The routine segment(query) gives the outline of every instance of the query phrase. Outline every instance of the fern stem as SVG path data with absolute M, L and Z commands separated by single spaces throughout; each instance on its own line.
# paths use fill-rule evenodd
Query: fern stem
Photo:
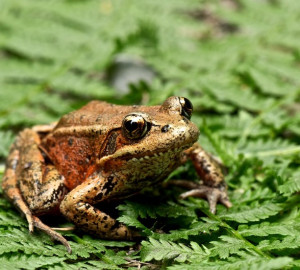
M 269 255 L 262 251 L 246 239 L 237 231 L 234 229 L 232 227 L 222 220 L 217 216 L 211 213 L 209 210 L 205 209 L 202 208 L 201 211 L 203 212 L 211 219 L 219 222 L 220 226 L 224 227 L 227 232 L 231 235 L 244 242 L 246 246 L 253 250 L 259 255 L 265 258 L 269 259 L 271 258 Z
M 71 236 L 73 240 L 77 243 L 82 244 L 87 244 L 85 243 L 87 242 L 76 235 L 74 234 Z

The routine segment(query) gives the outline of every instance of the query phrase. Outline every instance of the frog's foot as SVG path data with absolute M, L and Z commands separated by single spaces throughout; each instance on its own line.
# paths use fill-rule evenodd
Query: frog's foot
M 184 199 L 188 197 L 195 197 L 206 198 L 209 204 L 210 212 L 214 214 L 216 213 L 216 206 L 218 202 L 222 203 L 224 205 L 228 208 L 232 206 L 231 202 L 229 200 L 226 190 L 222 190 L 216 187 L 211 187 L 203 185 L 199 185 L 199 187 L 183 193 L 180 196 L 181 199 Z
M 201 184 L 197 184 L 197 183 L 184 180 L 173 180 L 175 181 L 170 181 L 171 183 L 172 184 L 190 189 L 192 189 L 186 192 L 185 192 L 180 195 L 180 199 L 184 199 L 188 197 L 198 197 L 207 199 L 207 200 L 209 204 L 210 212 L 214 214 L 216 213 L 216 206 L 219 201 L 221 203 L 229 209 L 232 205 L 228 197 L 226 189 L 224 186 L 216 187 L 212 187 Z
M 50 227 L 44 224 L 38 217 L 34 216 L 32 216 L 33 220 L 33 226 L 41 230 L 47 234 L 54 240 L 58 241 L 63 244 L 66 248 L 68 253 L 71 254 L 72 252 L 71 246 L 70 245 L 68 241 L 60 234 L 55 231 Z

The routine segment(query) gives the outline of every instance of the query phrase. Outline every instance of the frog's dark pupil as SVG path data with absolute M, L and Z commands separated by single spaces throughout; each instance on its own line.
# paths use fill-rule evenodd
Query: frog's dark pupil
M 138 126 L 137 122 L 130 120 L 128 121 L 126 121 L 125 124 L 126 129 L 130 132 L 131 132 L 137 129 L 138 127 Z

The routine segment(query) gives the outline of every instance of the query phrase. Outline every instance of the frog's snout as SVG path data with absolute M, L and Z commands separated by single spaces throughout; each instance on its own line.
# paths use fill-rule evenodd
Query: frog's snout
M 183 144 L 188 144 L 193 143 L 197 141 L 200 134 L 200 132 L 197 126 L 193 123 L 189 121 L 187 125 L 185 121 L 179 121 L 183 123 L 179 124 L 168 124 L 161 127 L 161 133 L 166 133 L 171 138 L 178 143 Z

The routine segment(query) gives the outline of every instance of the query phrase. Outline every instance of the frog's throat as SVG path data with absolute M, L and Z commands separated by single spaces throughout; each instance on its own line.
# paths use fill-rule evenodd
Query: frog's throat
M 144 152 L 137 155 L 128 157 L 128 150 L 124 149 L 120 150 L 117 152 L 113 154 L 105 156 L 97 160 L 97 165 L 101 166 L 105 164 L 108 161 L 114 159 L 124 159 L 128 161 L 141 161 L 153 159 L 157 159 L 162 158 L 168 156 L 176 156 L 176 154 L 179 154 L 184 150 L 192 146 L 193 143 L 191 143 L 175 148 L 171 148 L 167 150 L 162 150 L 155 153 L 152 153 L 149 151 Z

